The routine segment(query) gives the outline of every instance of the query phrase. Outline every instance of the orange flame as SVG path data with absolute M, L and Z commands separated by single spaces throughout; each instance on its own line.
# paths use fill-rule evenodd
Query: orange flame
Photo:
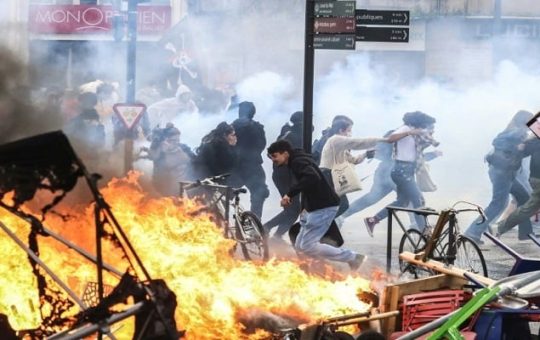
M 369 290 L 370 282 L 359 277 L 343 276 L 332 270 L 327 273 L 329 277 L 325 278 L 307 274 L 296 262 L 272 260 L 266 263 L 247 262 L 230 255 L 235 243 L 225 238 L 207 214 L 196 214 L 200 207 L 194 201 L 171 198 L 150 198 L 139 185 L 139 173 L 130 173 L 126 179 L 112 180 L 102 192 L 135 249 L 153 278 L 163 278 L 176 295 L 178 304 L 175 316 L 178 328 L 186 330 L 186 339 L 254 339 L 269 336 L 263 330 L 249 334 L 241 320 L 249 319 L 253 311 L 261 311 L 305 322 L 311 322 L 325 317 L 365 311 L 370 307 L 357 299 L 359 291 Z M 0 263 L 0 313 L 8 314 L 13 328 L 36 328 L 40 324 L 36 283 L 25 255 L 5 234 L 0 239 L 0 251 L 4 258 Z M 86 283 L 96 281 L 95 266 L 48 237 L 40 237 L 41 258 L 81 297 Z M 94 254 L 95 240 L 93 206 L 88 206 L 82 211 L 62 211 L 75 217 L 66 223 L 58 217 L 50 215 L 45 226 Z M 30 227 L 23 221 L 2 210 L 0 220 L 25 241 Z M 119 250 L 107 241 L 104 245 L 104 261 L 123 271 L 128 267 Z M 131 322 L 114 331 L 118 339 L 127 339 L 133 328 Z M 117 280 L 108 274 L 105 278 L 107 284 L 114 286 Z

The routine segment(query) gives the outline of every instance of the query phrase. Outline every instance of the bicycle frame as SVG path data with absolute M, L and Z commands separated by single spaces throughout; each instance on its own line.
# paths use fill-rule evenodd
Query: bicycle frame
M 240 204 L 239 192 L 235 192 L 233 188 L 208 181 L 209 183 L 199 182 L 196 187 L 201 187 L 212 191 L 208 204 L 216 209 L 222 224 L 223 231 L 226 238 L 233 239 L 240 243 L 245 243 L 246 235 L 243 229 L 239 227 L 240 223 L 240 217 L 244 211 L 244 210 Z M 185 192 L 186 185 L 191 185 L 194 183 L 182 182 L 180 184 L 180 191 L 181 193 Z M 231 223 L 230 213 L 231 211 L 231 205 L 233 208 L 233 217 L 234 223 Z M 241 235 L 241 239 L 236 236 L 239 231 Z
M 444 231 L 444 226 L 448 223 L 449 227 L 448 228 L 448 248 L 443 260 L 449 264 L 453 264 L 456 257 L 457 250 L 456 243 L 456 226 L 457 220 L 456 216 L 457 212 L 452 209 L 441 211 L 435 227 L 431 235 L 427 241 L 426 249 L 421 259 L 425 262 L 428 258 L 434 258 L 433 253 Z M 434 259 L 441 260 L 436 258 Z
M 422 215 L 426 217 L 432 215 L 438 215 L 439 213 L 433 210 L 415 209 L 405 208 L 393 206 L 387 206 L 387 210 L 389 211 L 388 217 L 387 244 L 387 264 L 386 269 L 389 274 L 391 272 L 392 244 L 393 218 L 395 218 L 399 226 L 405 234 L 407 230 L 397 215 L 395 211 L 400 211 L 411 212 Z M 409 239 L 412 243 L 413 241 Z

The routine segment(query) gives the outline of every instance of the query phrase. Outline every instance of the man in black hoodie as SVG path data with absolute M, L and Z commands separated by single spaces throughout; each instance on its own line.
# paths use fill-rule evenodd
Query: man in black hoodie
M 269 192 L 266 182 L 265 174 L 262 165 L 262 158 L 261 154 L 266 146 L 266 139 L 263 125 L 253 120 L 256 110 L 254 103 L 244 101 L 239 104 L 238 108 L 239 118 L 232 123 L 236 133 L 237 139 L 237 150 L 238 160 L 233 172 L 232 183 L 237 186 L 245 185 L 250 190 L 251 210 L 260 218 L 262 214 L 263 206 L 265 199 L 269 196 Z
M 291 185 L 288 192 L 281 198 L 281 206 L 286 207 L 290 205 L 294 197 L 302 192 L 302 205 L 304 209 L 300 216 L 300 222 L 301 228 L 296 240 L 294 247 L 308 256 L 324 258 L 328 260 L 343 262 L 347 262 L 352 270 L 358 269 L 364 260 L 366 256 L 355 253 L 350 250 L 338 248 L 330 245 L 321 243 L 321 239 L 328 230 L 337 212 L 339 205 L 339 198 L 320 171 L 310 155 L 306 153 L 301 149 L 293 149 L 290 143 L 285 140 L 278 140 L 268 147 L 267 151 L 274 164 L 278 166 L 288 166 L 291 170 L 297 181 Z
M 274 241 L 278 242 L 282 241 L 283 235 L 289 230 L 300 214 L 300 201 L 299 197 L 292 198 L 292 203 L 279 213 L 264 224 L 265 231 L 269 233 L 274 227 L 278 227 L 273 236 Z M 301 148 L 303 137 L 303 111 L 296 111 L 290 116 L 290 121 L 293 125 L 285 124 L 282 128 L 277 140 L 286 140 L 291 144 L 292 148 Z M 272 179 L 281 196 L 285 195 L 293 182 L 293 177 L 291 171 L 286 167 L 282 167 L 273 165 Z

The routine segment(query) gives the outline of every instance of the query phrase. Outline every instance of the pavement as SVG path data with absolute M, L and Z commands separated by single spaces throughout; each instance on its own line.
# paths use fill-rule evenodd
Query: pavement
M 376 272 L 386 271 L 387 261 L 387 225 L 385 220 L 376 226 L 373 237 L 369 236 L 363 223 L 362 218 L 354 216 L 345 221 L 341 229 L 342 234 L 345 241 L 344 247 L 368 256 L 367 263 L 360 268 L 360 273 L 370 278 Z M 515 263 L 515 259 L 509 254 L 486 237 L 483 237 L 484 245 L 480 246 L 486 262 L 489 277 L 496 280 L 507 277 L 512 267 Z M 525 257 L 540 259 L 540 247 L 531 240 L 519 241 L 517 233 L 517 227 L 502 236 L 500 240 L 519 254 Z M 399 278 L 398 257 L 398 248 L 403 232 L 396 223 L 392 233 L 392 241 L 391 274 L 395 279 L 404 280 L 406 278 Z M 281 242 L 277 245 L 274 241 L 270 243 L 271 253 L 280 257 L 296 257 L 287 239 L 285 243 Z M 540 234 L 540 223 L 532 228 L 536 234 Z M 341 269 L 347 269 L 342 264 L 334 263 L 335 266 Z

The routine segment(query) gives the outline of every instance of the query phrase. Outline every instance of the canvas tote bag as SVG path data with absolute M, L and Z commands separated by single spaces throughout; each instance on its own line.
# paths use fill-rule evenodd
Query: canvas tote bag
M 436 185 L 431 178 L 429 171 L 428 165 L 423 161 L 416 170 L 416 180 L 418 187 L 421 192 L 433 192 L 437 190 L 437 186 Z
M 338 196 L 342 196 L 348 193 L 356 191 L 361 190 L 361 186 L 360 181 L 357 176 L 353 164 L 352 164 L 346 160 L 341 163 L 336 163 L 336 154 L 335 150 L 334 145 L 332 145 L 334 158 L 334 163 L 331 170 L 331 176 L 335 191 Z

